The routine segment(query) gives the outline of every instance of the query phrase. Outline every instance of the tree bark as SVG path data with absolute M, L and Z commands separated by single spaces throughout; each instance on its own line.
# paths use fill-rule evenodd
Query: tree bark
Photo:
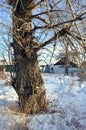
M 16 66 L 16 75 L 15 88 L 18 94 L 19 98 L 19 102 L 21 110 L 26 113 L 36 113 L 40 111 L 44 111 L 46 108 L 46 94 L 44 86 L 44 82 L 43 81 L 38 67 L 37 54 L 35 54 L 29 57 L 29 54 L 28 54 L 25 56 L 23 58 L 21 54 L 19 58 L 19 54 L 17 58 L 18 63 L 17 61 L 15 68 Z
M 37 54 L 37 52 L 33 49 L 34 47 L 33 39 L 33 35 L 31 33 L 27 38 L 26 35 L 30 32 L 31 28 L 31 18 L 30 20 L 32 13 L 33 12 L 29 9 L 34 6 L 34 1 L 32 0 L 30 0 L 28 4 L 28 0 L 21 1 L 19 0 L 18 3 L 14 3 L 13 8 L 13 43 L 15 62 L 15 67 L 16 75 L 14 83 L 14 87 L 19 97 L 19 104 L 22 111 L 22 112 L 29 113 L 37 113 L 37 112 L 46 110 L 46 94 L 44 86 L 44 83 L 38 67 Z M 27 10 L 27 5 L 29 5 L 28 8 Z

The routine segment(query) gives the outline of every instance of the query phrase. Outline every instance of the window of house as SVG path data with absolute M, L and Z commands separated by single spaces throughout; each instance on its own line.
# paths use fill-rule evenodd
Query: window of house
M 64 66 L 65 65 L 60 65 L 59 68 L 63 68 Z
M 53 68 L 51 68 L 51 71 L 53 71 Z

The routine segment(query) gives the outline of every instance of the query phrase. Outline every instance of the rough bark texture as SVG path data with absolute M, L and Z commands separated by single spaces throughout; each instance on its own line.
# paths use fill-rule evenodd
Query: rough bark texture
M 46 95 L 44 87 L 44 84 L 41 76 L 39 71 L 37 59 L 37 55 L 35 53 L 33 56 L 29 57 L 28 54 L 27 55 L 23 57 L 21 56 L 17 64 L 16 65 L 16 85 L 15 83 L 16 90 L 19 96 L 19 101 L 20 107 L 23 112 L 30 113 L 34 113 L 45 110 L 46 108 Z
M 29 9 L 34 6 L 34 2 L 35 1 L 31 0 L 28 2 L 28 0 L 23 0 L 21 3 L 21 0 L 19 0 L 18 3 L 13 3 L 13 10 L 14 8 L 13 15 L 13 26 L 14 36 L 13 34 L 14 39 L 13 44 L 15 60 L 15 67 L 16 75 L 14 83 L 14 87 L 17 93 L 18 93 L 19 99 L 19 104 L 22 111 L 22 112 L 29 113 L 37 113 L 37 112 L 46 110 L 46 94 L 44 86 L 44 82 L 43 81 L 38 67 L 37 54 L 35 50 L 34 51 L 33 46 L 34 48 L 33 37 L 31 33 L 27 38 L 26 35 L 30 33 L 31 27 L 31 20 L 30 18 L 32 14 L 32 11 Z

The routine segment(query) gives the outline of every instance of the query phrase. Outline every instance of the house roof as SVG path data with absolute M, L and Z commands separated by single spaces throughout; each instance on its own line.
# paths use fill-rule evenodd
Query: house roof
M 59 61 L 54 64 L 55 65 L 66 65 L 66 58 L 64 57 L 65 58 L 61 58 Z M 67 61 L 69 66 L 70 66 L 70 65 L 74 67 L 78 67 L 78 65 L 69 60 Z

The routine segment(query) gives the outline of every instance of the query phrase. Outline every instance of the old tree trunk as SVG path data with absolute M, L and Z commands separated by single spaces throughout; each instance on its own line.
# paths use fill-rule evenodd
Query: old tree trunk
M 40 111 L 44 111 L 46 108 L 46 94 L 44 86 L 44 83 L 39 70 L 38 65 L 37 57 L 37 53 L 34 49 L 35 43 L 33 42 L 33 38 L 34 39 L 32 34 L 30 34 L 31 26 L 31 19 L 32 13 L 31 9 L 34 5 L 34 1 L 32 0 L 24 0 L 19 0 L 13 3 L 11 1 L 10 4 L 12 4 L 13 8 L 13 43 L 15 62 L 15 66 L 16 76 L 14 82 L 14 87 L 19 97 L 19 102 L 22 112 L 29 113 L 36 113 Z

